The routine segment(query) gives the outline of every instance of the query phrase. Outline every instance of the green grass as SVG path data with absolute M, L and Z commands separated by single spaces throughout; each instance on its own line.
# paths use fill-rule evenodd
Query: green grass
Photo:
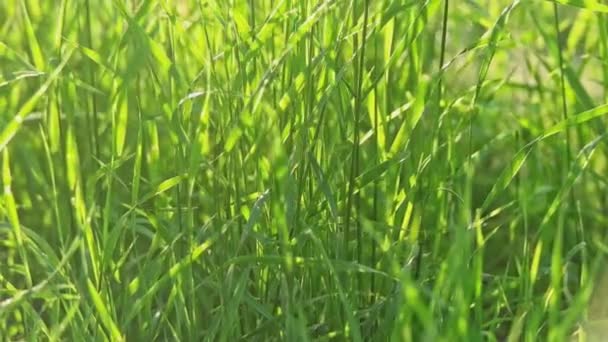
M 0 198 L 0 341 L 531 341 L 601 341 L 608 333 L 608 284 L 603 259 L 608 250 L 608 150 L 606 128 L 608 109 L 608 6 L 597 0 L 229 0 L 55 0 L 0 0 L 0 141 L 2 194 Z

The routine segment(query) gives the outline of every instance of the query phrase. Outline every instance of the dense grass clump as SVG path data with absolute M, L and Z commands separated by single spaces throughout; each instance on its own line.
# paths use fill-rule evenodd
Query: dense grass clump
M 608 338 L 608 297 L 601 258 L 608 250 L 608 149 L 605 124 L 608 111 L 608 6 L 596 0 L 178 0 L 0 0 L 0 154 L 2 193 L 0 200 L 0 341 L 506 341 L 593 341 Z

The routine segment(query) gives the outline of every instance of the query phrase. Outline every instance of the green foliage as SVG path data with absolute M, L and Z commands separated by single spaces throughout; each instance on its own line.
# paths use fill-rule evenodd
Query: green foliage
M 2 193 L 0 197 L 0 341 L 26 340 L 75 341 L 237 341 L 342 341 L 600 341 L 608 335 L 608 303 L 603 258 L 608 249 L 606 229 L 608 206 L 606 124 L 608 108 L 608 6 L 596 0 L 460 0 L 175 0 L 13 0 L 0 2 L 0 141 Z

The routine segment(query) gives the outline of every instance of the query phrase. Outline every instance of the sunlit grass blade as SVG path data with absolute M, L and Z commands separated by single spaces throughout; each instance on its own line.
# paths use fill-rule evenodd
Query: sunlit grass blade
M 40 99 L 46 92 L 54 81 L 60 76 L 63 69 L 70 59 L 73 50 L 71 50 L 65 54 L 64 58 L 60 64 L 51 72 L 43 85 L 23 104 L 8 125 L 2 128 L 0 135 L 0 150 L 1 152 L 17 133 L 22 125 L 25 118 L 35 107 Z

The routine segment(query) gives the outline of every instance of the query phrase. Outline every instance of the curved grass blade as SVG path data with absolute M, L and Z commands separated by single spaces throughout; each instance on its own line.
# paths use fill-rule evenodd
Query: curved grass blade
M 113 341 L 125 341 L 116 323 L 112 318 L 101 296 L 89 278 L 87 281 L 87 287 L 95 308 L 99 314 L 102 323 L 108 331 L 109 331 Z
M 481 208 L 485 210 L 495 199 L 498 194 L 505 190 L 519 171 L 525 162 L 533 146 L 537 143 L 559 133 L 565 131 L 568 127 L 577 126 L 608 114 L 608 103 L 581 113 L 573 115 L 559 122 L 545 131 L 535 139 L 533 140 L 518 152 L 507 167 L 501 174 L 486 198 Z
M 27 115 L 33 110 L 40 99 L 44 95 L 51 85 L 59 76 L 61 72 L 66 65 L 72 55 L 73 49 L 67 52 L 62 62 L 55 68 L 46 81 L 20 109 L 9 124 L 4 128 L 0 134 L 0 152 L 4 149 L 17 133 Z

